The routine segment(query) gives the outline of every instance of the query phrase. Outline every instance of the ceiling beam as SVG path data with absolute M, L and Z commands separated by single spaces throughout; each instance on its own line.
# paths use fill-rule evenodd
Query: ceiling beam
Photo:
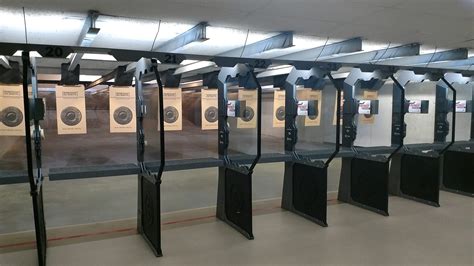
M 100 14 L 99 12 L 95 11 L 89 11 L 78 39 L 77 45 L 83 47 L 90 47 L 93 41 L 97 35 L 100 30 L 99 28 L 96 28 L 95 23 Z M 68 68 L 69 71 L 73 71 L 79 63 L 85 53 L 74 53 L 71 58 L 69 67 Z
M 0 65 L 7 69 L 11 69 L 11 67 L 9 63 L 9 61 L 5 56 L 1 55 L 0 56 Z
M 474 56 L 466 59 L 460 60 L 456 60 L 440 62 L 433 62 L 429 64 L 429 67 L 444 68 L 455 68 L 460 67 L 462 68 L 467 66 L 474 65 Z M 427 64 L 423 64 L 421 65 L 425 65 Z
M 357 52 L 362 50 L 362 38 L 358 37 L 339 42 L 333 43 L 323 46 L 313 48 L 293 53 L 292 53 L 277 57 L 274 59 L 289 60 L 316 60 L 317 58 L 343 53 L 350 53 Z
M 196 42 L 202 42 L 208 40 L 206 33 L 206 29 L 209 23 L 205 22 L 201 22 L 195 26 L 187 31 L 183 33 L 168 41 L 162 45 L 154 49 L 154 51 L 167 52 L 172 52 L 177 50 L 191 43 Z
M 366 52 L 359 53 L 350 55 L 346 55 L 328 59 L 320 60 L 326 62 L 351 63 L 367 63 L 372 61 L 376 61 L 386 59 L 398 57 L 418 55 L 420 50 L 420 44 L 416 43 L 404 45 L 389 48 Z
M 385 65 L 407 65 L 428 64 L 434 62 L 453 60 L 460 60 L 467 59 L 468 55 L 468 50 L 464 48 L 458 48 L 460 49 L 449 50 L 438 52 L 406 57 L 402 58 L 386 59 L 388 60 L 379 61 L 378 64 Z
M 282 33 L 260 41 L 241 47 L 219 54 L 218 56 L 241 57 L 248 57 L 253 55 L 258 54 L 275 49 L 282 49 L 294 46 L 293 45 L 293 32 L 282 32 Z

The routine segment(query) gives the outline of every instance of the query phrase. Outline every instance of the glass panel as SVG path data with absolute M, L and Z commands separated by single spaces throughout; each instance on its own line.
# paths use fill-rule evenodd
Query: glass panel
M 337 91 L 333 84 L 327 79 L 324 87 L 313 90 L 301 87 L 297 88 L 296 97 L 298 101 L 305 101 L 317 99 L 318 108 L 317 106 L 316 116 L 297 116 L 296 121 L 298 132 L 298 141 L 296 145 L 296 151 L 316 151 L 318 150 L 331 151 L 335 149 L 336 130 L 336 103 Z
M 471 137 L 471 131 L 472 107 L 470 112 L 469 107 L 469 100 L 472 106 L 473 95 L 473 84 L 464 84 L 454 83 L 453 86 L 456 90 L 456 101 L 459 102 L 460 106 L 464 106 L 466 103 L 466 112 L 460 112 L 464 110 L 459 110 L 456 114 L 456 126 L 455 141 L 469 141 Z M 452 117 L 451 112 L 448 115 L 448 122 L 452 125 Z M 450 133 L 447 137 L 447 141 L 451 140 L 452 133 L 450 129 Z M 452 92 L 453 91 L 449 90 L 448 95 L 449 98 L 452 99 Z
M 392 116 L 393 82 L 386 82 L 379 90 L 370 90 L 366 88 L 355 90 L 355 98 L 359 100 L 379 100 L 378 114 L 355 114 L 355 122 L 357 125 L 357 137 L 354 143 L 355 146 L 368 147 L 386 146 L 391 146 L 391 126 Z
M 406 89 L 405 96 L 407 100 L 428 100 L 429 104 L 428 113 L 407 113 L 405 116 L 405 122 L 407 126 L 404 142 L 407 145 L 412 144 L 434 143 L 435 110 L 436 100 L 436 82 L 430 81 L 419 83 L 410 83 L 404 88 Z

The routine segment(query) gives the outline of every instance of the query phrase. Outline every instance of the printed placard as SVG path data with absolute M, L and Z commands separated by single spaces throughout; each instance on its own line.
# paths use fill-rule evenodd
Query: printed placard
M 236 115 L 236 109 L 237 101 L 235 100 L 228 100 L 227 103 L 227 116 L 230 117 L 235 117 Z
M 364 90 L 363 95 L 363 100 L 359 100 L 359 121 L 363 124 L 373 124 L 375 121 L 375 115 L 371 114 L 370 113 L 371 105 L 370 100 L 377 100 L 378 98 L 378 91 L 374 91 Z
M 467 101 L 465 100 L 456 100 L 456 113 L 466 113 L 467 111 Z
M 86 134 L 87 132 L 86 118 L 85 97 L 85 89 L 83 85 L 67 86 L 61 86 L 57 85 L 56 88 L 56 97 L 57 119 L 57 126 L 59 135 L 73 134 Z
M 420 100 L 410 100 L 409 103 L 408 109 L 408 113 L 421 113 L 422 110 L 421 109 L 422 101 Z
M 201 124 L 202 130 L 213 130 L 218 129 L 218 89 L 203 89 L 201 92 L 201 119 L 202 123 Z
M 285 90 L 278 90 L 274 92 L 273 117 L 273 127 L 277 128 L 281 128 L 285 126 Z
M 238 91 L 238 100 L 245 101 L 245 109 L 243 113 L 243 117 L 239 117 L 237 120 L 237 128 L 256 128 L 257 122 L 257 99 L 258 95 L 257 94 L 257 90 L 248 90 L 242 89 Z
M 0 136 L 25 136 L 25 121 L 24 112 L 23 93 L 23 89 L 22 85 L 0 85 Z
M 136 115 L 135 92 L 135 87 L 124 87 L 110 86 L 109 91 L 110 123 L 110 133 L 132 133 L 136 132 Z
M 299 100 L 297 104 L 297 115 L 300 116 L 307 116 L 308 114 L 308 101 L 303 101 Z
M 314 115 L 310 115 L 305 117 L 305 126 L 309 127 L 310 126 L 320 126 L 321 118 L 322 97 L 322 91 L 320 90 L 316 90 L 308 89 L 306 93 L 306 100 L 312 101 L 316 101 L 317 103 L 316 110 L 316 114 Z
M 163 112 L 164 118 L 164 127 L 165 131 L 177 131 L 182 130 L 182 92 L 181 88 L 163 88 L 163 96 L 164 108 Z

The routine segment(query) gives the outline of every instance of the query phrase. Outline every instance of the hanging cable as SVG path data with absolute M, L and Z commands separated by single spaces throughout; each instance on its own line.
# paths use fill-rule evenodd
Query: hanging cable
M 437 46 L 435 46 L 435 48 L 434 52 L 431 57 L 430 59 L 425 66 L 426 67 L 428 67 L 429 63 L 430 64 L 434 57 L 437 52 Z
M 328 36 L 324 45 L 323 46 L 323 47 L 318 55 L 314 61 L 315 62 L 317 61 L 323 52 L 328 42 L 329 38 L 329 36 Z
M 27 29 L 26 18 L 25 9 L 23 6 L 22 8 L 24 23 L 24 28 L 25 40 L 26 44 L 28 44 Z
M 247 43 L 249 35 L 250 29 L 248 29 L 244 45 L 240 56 L 241 57 L 243 56 Z
M 372 59 L 370 63 L 372 64 L 376 64 L 383 58 L 390 47 L 391 46 L 391 42 L 389 42 L 387 47 L 382 54 L 377 60 L 376 58 L 376 61 L 372 63 L 372 61 L 373 61 L 377 54 L 375 54 L 373 59 Z
M 159 20 L 158 24 L 157 31 L 154 38 L 151 49 L 149 50 L 152 51 L 153 51 L 155 46 L 155 43 L 157 39 L 160 29 L 161 25 L 161 20 Z

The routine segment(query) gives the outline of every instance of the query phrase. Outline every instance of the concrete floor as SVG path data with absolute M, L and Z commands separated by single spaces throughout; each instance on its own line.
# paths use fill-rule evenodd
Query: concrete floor
M 255 240 L 249 241 L 222 222 L 217 221 L 165 230 L 162 237 L 164 257 L 156 258 L 139 235 L 52 247 L 48 248 L 48 265 L 217 265 L 241 264 L 254 265 L 304 265 L 473 265 L 474 235 L 474 219 L 472 198 L 441 192 L 441 208 L 436 208 L 393 196 L 390 200 L 391 216 L 386 217 L 346 204 L 337 204 L 328 206 L 329 228 L 323 228 L 289 212 L 279 211 L 255 216 L 254 223 Z M 0 265 L 36 265 L 35 250 L 26 250 L 17 252 L 0 254 Z

